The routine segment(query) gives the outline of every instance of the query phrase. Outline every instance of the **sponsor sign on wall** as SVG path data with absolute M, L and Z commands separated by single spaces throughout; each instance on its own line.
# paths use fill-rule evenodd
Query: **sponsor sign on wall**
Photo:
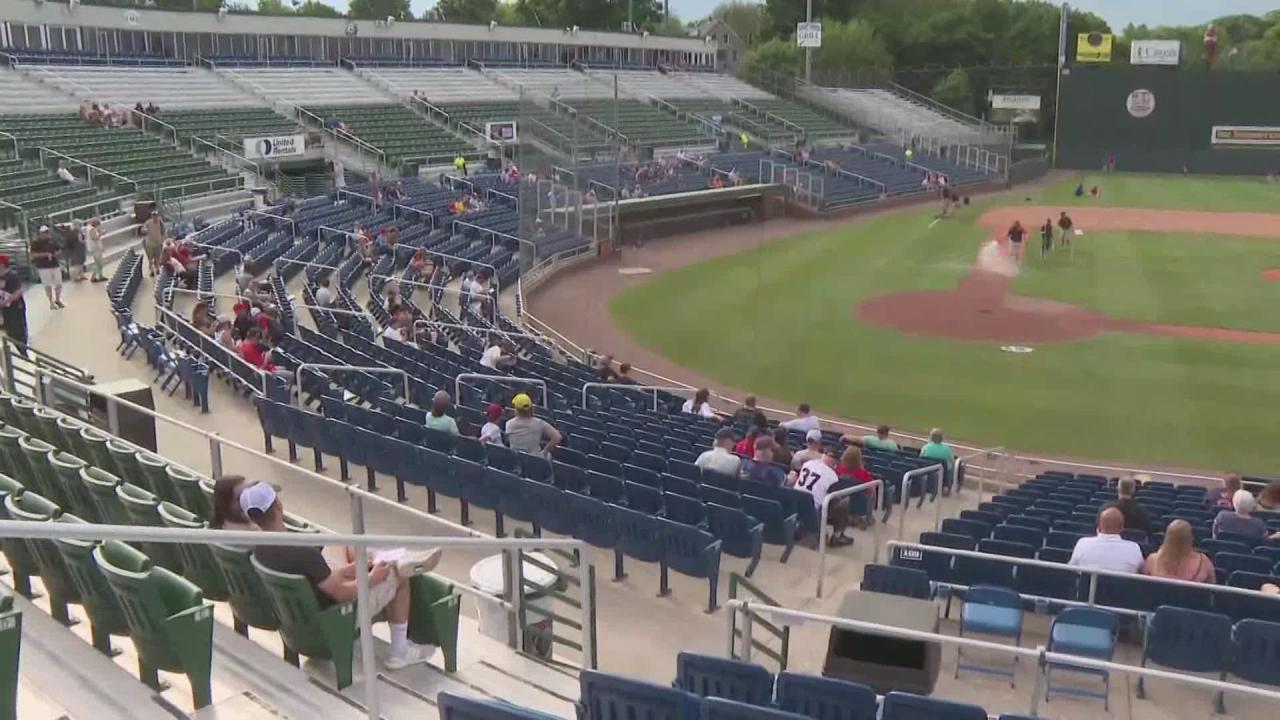
M 1077 46 L 1076 61 L 1083 63 L 1106 63 L 1111 61 L 1113 42 L 1113 35 L 1108 33 L 1079 33 L 1077 40 Z
M 1041 95 L 1015 94 L 991 94 L 991 105 L 992 109 L 1022 110 L 1039 110 L 1041 107 Z
M 1154 112 L 1156 105 L 1156 99 L 1154 93 L 1146 89 L 1135 89 L 1128 96 L 1126 100 L 1126 108 L 1129 114 L 1135 118 L 1144 118 L 1149 116 Z
M 267 137 L 249 137 L 243 138 L 244 156 L 250 159 L 269 159 L 301 155 L 305 154 L 305 134 L 300 134 Z
M 1131 46 L 1130 65 L 1165 65 L 1178 66 L 1180 59 L 1181 42 L 1177 40 L 1133 40 Z
M 1213 126 L 1211 132 L 1211 145 L 1264 146 L 1280 146 L 1280 126 Z
M 517 123 L 513 121 L 486 122 L 486 135 L 489 140 L 500 143 L 513 143 L 517 141 Z
M 796 38 L 797 46 L 801 48 L 817 48 L 821 47 L 822 33 L 822 26 L 820 22 L 801 22 L 797 24 Z

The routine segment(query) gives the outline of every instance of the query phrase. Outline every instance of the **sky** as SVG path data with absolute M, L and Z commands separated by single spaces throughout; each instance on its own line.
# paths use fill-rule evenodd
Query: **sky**
M 1198 24 L 1219 16 L 1244 13 L 1261 15 L 1271 10 L 1280 9 L 1280 0 L 1076 0 L 1071 3 L 1074 7 L 1093 12 L 1104 18 L 1118 32 L 1130 23 L 1154 25 L 1179 25 Z M 721 0 L 670 0 L 671 11 L 685 21 L 699 19 L 708 15 Z M 411 0 L 412 9 L 417 16 L 435 4 L 435 0 Z M 331 4 L 345 11 L 348 0 L 332 0 Z

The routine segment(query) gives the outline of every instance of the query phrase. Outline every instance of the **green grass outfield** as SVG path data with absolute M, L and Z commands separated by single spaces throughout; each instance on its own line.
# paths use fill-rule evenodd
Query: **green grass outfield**
M 979 203 L 962 217 L 929 228 L 933 210 L 891 214 L 844 228 L 816 232 L 665 273 L 614 298 L 609 306 L 620 326 L 640 342 L 715 380 L 795 403 L 808 400 L 825 413 L 919 429 L 940 426 L 953 436 L 980 443 L 1097 459 L 1227 469 L 1263 474 L 1280 469 L 1273 449 L 1275 408 L 1280 402 L 1280 348 L 1111 333 L 1088 341 L 1045 345 L 1032 354 L 1003 353 L 996 344 L 919 338 L 858 322 L 853 312 L 858 301 L 892 291 L 952 288 L 965 273 L 986 233 L 971 222 L 989 203 Z M 1259 269 L 1280 266 L 1280 241 L 1131 233 L 1102 233 L 1084 238 L 1070 267 L 1035 267 L 1016 281 L 1017 292 L 1067 300 L 1133 319 L 1280 331 L 1280 284 L 1262 284 Z M 1117 175 L 1103 179 L 1109 189 L 1122 185 L 1133 202 L 1153 206 L 1170 196 L 1167 185 L 1185 186 L 1183 209 L 1219 209 L 1222 193 L 1239 203 L 1230 209 L 1263 210 L 1280 188 L 1257 181 L 1220 187 L 1215 179 Z M 1069 197 L 1075 181 L 1029 193 L 1036 198 Z M 1022 203 L 1022 196 L 1009 196 L 1001 204 Z

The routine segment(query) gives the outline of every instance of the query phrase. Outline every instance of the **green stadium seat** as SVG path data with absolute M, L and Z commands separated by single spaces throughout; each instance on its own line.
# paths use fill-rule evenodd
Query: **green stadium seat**
M 127 482 L 123 482 L 115 488 L 117 496 L 132 525 L 143 527 L 163 527 L 164 523 L 159 512 L 160 499 L 141 487 Z M 181 573 L 184 567 L 183 557 L 175 543 L 148 542 L 140 545 L 152 562 L 173 572 Z
M 115 466 L 114 459 L 106 448 L 106 443 L 112 438 L 107 434 L 88 425 L 81 429 L 81 437 L 88 454 L 80 456 L 87 462 L 110 473 L 115 474 Z
M 85 424 L 66 415 L 60 415 L 57 422 L 58 427 L 64 438 L 64 444 L 59 445 L 77 457 L 88 457 L 88 449 L 79 433 Z
M 22 612 L 15 607 L 14 598 L 10 590 L 0 584 L 0 720 L 16 720 L 18 713 L 17 705 L 19 678 L 19 664 L 22 628 Z
M 141 471 L 140 480 L 145 479 L 145 482 L 138 482 L 160 498 L 173 502 L 181 500 L 176 495 L 167 470 L 170 464 L 162 458 L 140 450 L 137 454 L 137 463 Z
M 213 554 L 211 547 L 207 544 L 183 543 L 176 546 L 182 560 L 182 575 L 199 586 L 207 598 L 217 601 L 227 601 L 230 596 L 225 578 Z M 208 524 L 197 516 L 170 502 L 161 502 L 158 507 L 159 517 L 166 527 L 178 529 L 206 529 Z
M 40 493 L 58 506 L 70 507 L 70 503 L 62 490 L 60 480 L 55 474 L 49 462 L 50 455 L 58 449 L 44 441 L 28 435 L 19 440 L 20 448 L 26 458 L 31 473 L 22 480 L 27 487 Z
M 322 610 L 309 581 L 302 576 L 276 572 L 264 567 L 250 556 L 251 564 L 261 577 L 271 598 L 271 602 L 280 621 L 280 634 L 286 646 L 299 655 L 329 660 L 333 662 L 338 690 L 344 689 L 352 683 L 352 668 L 357 622 L 354 602 L 339 603 Z
M 247 636 L 249 627 L 275 632 L 280 630 L 281 624 L 270 594 L 262 578 L 253 567 L 250 559 L 251 551 L 247 548 L 218 544 L 213 544 L 210 549 L 226 583 L 229 595 L 228 601 L 232 608 L 236 632 Z M 287 661 L 297 665 L 297 656 L 286 643 L 284 656 Z
M 203 478 L 191 472 L 173 465 L 167 465 L 164 470 L 168 478 L 171 492 L 170 496 L 176 504 L 201 517 L 209 517 L 212 511 L 212 486 L 207 493 L 203 488 L 205 482 Z
M 139 658 L 139 678 L 152 689 L 161 690 L 158 670 L 185 674 L 191 683 L 194 707 L 198 710 L 211 704 L 211 683 L 213 608 L 204 602 L 200 589 L 187 580 L 163 568 L 153 566 L 144 554 L 122 543 L 108 540 L 94 550 L 93 557 L 112 589 L 125 615 Z
M 31 470 L 21 449 L 19 441 L 27 435 L 20 429 L 12 425 L 0 426 L 0 470 L 14 478 L 28 478 L 31 474 Z
M 124 481 L 147 487 L 146 479 L 142 477 L 142 473 L 137 461 L 137 452 L 133 447 L 113 437 L 106 443 L 106 450 L 113 460 L 112 464 L 104 468 L 114 473 Z
M 80 478 L 80 473 L 88 465 L 76 456 L 61 452 L 54 452 L 49 456 L 48 461 L 68 502 L 63 508 L 90 522 L 100 522 L 97 507 L 87 488 Z
M 428 644 L 438 646 L 445 657 L 445 669 L 449 672 L 457 672 L 457 640 L 461 601 L 461 595 L 453 588 L 453 584 L 432 572 L 410 578 L 411 608 L 408 636 L 410 640 L 421 645 Z
M 61 623 L 68 626 L 73 624 L 67 605 L 71 603 L 78 604 L 82 602 L 76 586 L 71 579 L 61 555 L 52 540 L 22 539 L 37 568 L 38 574 L 47 593 L 51 615 Z M 5 515 L 10 519 L 31 522 L 60 522 L 62 511 L 58 506 L 34 492 L 7 493 L 3 499 Z
M 14 587 L 22 595 L 29 598 L 34 597 L 29 578 L 39 575 L 39 567 L 26 542 L 17 538 L 0 538 L 0 548 L 3 552 L 14 579 Z M 10 495 L 21 496 L 27 490 L 21 483 L 7 476 L 0 475 L 0 497 L 6 498 Z M 12 519 L 3 505 L 0 501 L 0 519 Z
M 93 558 L 92 553 L 99 543 L 95 541 L 61 538 L 53 540 L 62 557 L 70 579 L 76 587 L 91 626 L 92 643 L 96 649 L 109 656 L 117 654 L 111 644 L 111 635 L 122 636 L 129 634 L 129 628 L 122 609 L 114 593 Z M 62 515 L 62 522 L 85 522 L 72 515 Z
M 130 518 L 116 492 L 117 487 L 121 484 L 121 480 L 114 475 L 97 467 L 89 465 L 80 470 L 80 480 L 94 504 L 100 522 L 115 525 L 130 525 Z
M 35 423 L 34 412 L 37 404 L 28 399 L 20 397 L 12 397 L 11 404 L 15 415 L 14 420 L 14 424 L 20 429 L 29 434 L 34 434 Z
M 43 406 L 38 406 L 33 409 L 32 416 L 35 422 L 35 429 L 33 434 L 50 444 L 61 449 L 68 449 L 63 446 L 64 440 L 61 432 L 57 425 L 57 421 L 60 415 Z

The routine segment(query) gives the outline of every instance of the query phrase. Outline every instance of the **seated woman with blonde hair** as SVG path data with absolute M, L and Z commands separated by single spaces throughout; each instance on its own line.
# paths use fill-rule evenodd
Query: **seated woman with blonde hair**
M 1194 546 L 1194 537 L 1191 525 L 1186 520 L 1176 519 L 1169 524 L 1161 547 L 1146 558 L 1142 573 L 1150 576 L 1175 579 L 1194 582 L 1215 582 L 1216 577 L 1214 567 L 1207 555 L 1196 550 Z

